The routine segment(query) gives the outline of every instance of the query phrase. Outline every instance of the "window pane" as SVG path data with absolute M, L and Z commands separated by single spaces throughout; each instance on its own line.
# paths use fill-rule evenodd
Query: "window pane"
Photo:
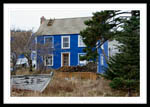
M 69 37 L 63 37 L 63 47 L 67 48 L 68 46 L 69 48 Z
M 45 43 L 49 45 L 49 47 L 52 47 L 52 37 L 48 37 L 50 38 L 45 38 Z
M 69 47 L 69 43 L 63 43 L 63 47 Z
M 84 44 L 82 36 L 79 35 L 79 46 L 85 46 L 85 44 Z
M 66 43 L 70 42 L 69 41 L 69 39 L 65 37 L 64 39 L 63 37 L 63 42 Z
M 50 56 L 45 57 L 46 65 L 46 66 L 51 65 L 52 65 L 52 60 L 53 62 L 52 57 L 52 55 Z

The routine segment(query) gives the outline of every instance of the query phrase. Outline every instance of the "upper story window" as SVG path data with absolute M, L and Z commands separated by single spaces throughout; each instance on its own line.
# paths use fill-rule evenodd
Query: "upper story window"
M 84 44 L 82 36 L 79 35 L 78 38 L 78 47 L 86 47 L 86 45 Z
M 62 46 L 61 44 L 62 48 L 63 49 L 69 49 L 70 47 L 70 36 L 62 36 L 61 40 Z
M 44 43 L 48 45 L 49 47 L 53 48 L 53 37 L 45 37 L 44 39 Z

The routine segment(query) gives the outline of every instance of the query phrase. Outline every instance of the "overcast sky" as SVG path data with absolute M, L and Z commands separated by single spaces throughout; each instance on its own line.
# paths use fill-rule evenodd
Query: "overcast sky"
M 79 17 L 83 17 L 92 16 L 92 13 L 97 11 L 101 11 L 98 9 L 88 9 L 90 10 L 86 9 L 54 9 L 38 10 L 31 10 L 27 9 L 29 10 L 19 10 L 11 11 L 10 14 L 10 21 L 11 29 L 21 29 L 26 30 L 34 28 L 33 29 L 34 33 L 39 28 L 40 24 L 40 19 L 43 15 L 46 19 L 54 18 L 56 19 L 59 18 L 64 18 Z

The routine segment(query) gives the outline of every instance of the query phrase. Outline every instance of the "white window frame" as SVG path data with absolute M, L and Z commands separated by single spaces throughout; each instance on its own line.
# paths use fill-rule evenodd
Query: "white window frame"
M 102 53 L 100 56 L 101 61 L 101 65 L 104 65 L 104 57 Z
M 70 52 L 61 52 L 61 68 L 63 65 L 62 59 L 64 59 L 62 57 L 64 53 L 68 53 L 69 55 L 69 67 L 70 65 Z
M 61 48 L 64 49 L 70 49 L 70 36 L 62 36 L 61 39 Z M 64 47 L 63 44 L 63 38 L 66 38 L 67 37 L 69 41 L 69 46 L 68 47 Z
M 52 48 L 54 48 L 54 37 L 50 36 L 45 36 L 44 39 L 44 45 L 45 43 L 45 39 L 48 38 L 52 38 Z
M 78 65 L 80 65 L 80 55 L 86 55 L 86 53 L 78 53 Z M 87 60 L 87 62 L 86 65 L 88 62 Z
M 78 47 L 86 47 L 85 43 L 83 41 L 82 39 L 82 42 L 85 44 L 83 45 L 81 45 L 80 42 L 80 36 L 82 38 L 82 36 L 80 35 L 78 35 Z
M 44 67 L 45 66 L 53 66 L 54 62 L 54 58 L 53 54 L 49 54 L 48 56 L 52 56 L 52 64 L 50 65 L 51 64 L 47 65 L 46 65 L 46 61 L 45 58 L 43 59 L 44 63 Z M 44 55 L 44 57 L 45 57 L 45 56 Z

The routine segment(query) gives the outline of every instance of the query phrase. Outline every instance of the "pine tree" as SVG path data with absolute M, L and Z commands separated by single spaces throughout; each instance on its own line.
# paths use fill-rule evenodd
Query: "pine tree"
M 108 68 L 105 68 L 105 72 L 104 76 L 108 79 L 112 80 L 110 84 L 111 87 L 115 89 L 128 91 L 128 96 L 131 96 L 132 91 L 137 91 L 139 92 L 139 54 L 139 41 L 140 35 L 139 31 L 140 27 L 139 28 L 140 18 L 140 12 L 138 11 L 131 11 L 132 15 L 131 18 L 124 20 L 124 24 L 122 26 L 123 30 L 117 32 L 116 36 L 116 40 L 123 44 L 123 45 L 117 47 L 121 50 L 121 53 L 116 54 L 114 57 L 110 58 L 108 65 Z M 112 71 L 114 72 L 111 72 Z
M 85 21 L 85 25 L 87 25 L 86 29 L 82 30 L 80 33 L 83 39 L 83 41 L 87 47 L 86 48 L 85 47 L 83 51 L 87 53 L 86 56 L 81 57 L 81 60 L 91 60 L 95 61 L 98 55 L 96 47 L 99 48 L 101 48 L 102 50 L 106 61 L 108 60 L 103 49 L 101 47 L 107 40 L 109 40 L 114 37 L 114 36 L 116 32 L 115 32 L 118 27 L 118 25 L 122 23 L 120 20 L 121 20 L 121 17 L 115 17 L 118 15 L 125 13 L 130 13 L 128 12 L 123 12 L 119 10 L 104 10 L 106 11 L 102 11 L 93 13 L 93 17 L 89 20 Z M 100 41 L 100 45 L 97 47 L 96 45 L 97 41 Z

